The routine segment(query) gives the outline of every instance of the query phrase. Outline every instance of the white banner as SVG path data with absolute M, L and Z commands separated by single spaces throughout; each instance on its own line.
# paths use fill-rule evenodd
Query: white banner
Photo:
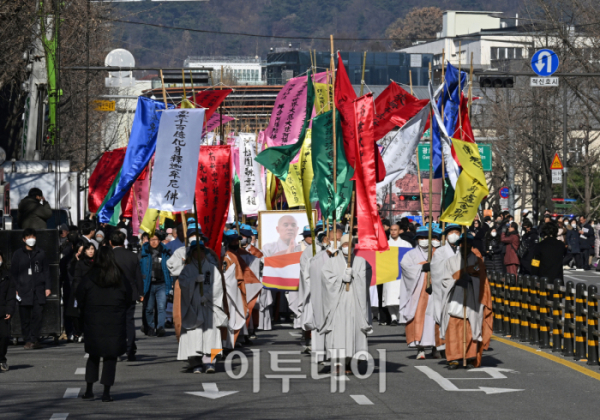
M 387 173 L 385 179 L 381 182 L 377 184 L 377 190 L 387 187 L 389 183 L 396 179 L 405 175 L 423 132 L 430 109 L 429 105 L 427 105 L 400 129 L 382 153 L 382 159 Z
M 172 212 L 183 211 L 192 209 L 194 196 L 205 109 L 175 109 L 163 111 L 158 132 L 154 167 L 150 191 L 149 208 Z
M 255 148 L 256 142 L 256 135 L 249 133 L 240 133 L 239 138 L 239 172 L 242 213 L 246 215 L 254 215 L 261 211 L 266 210 L 266 206 L 263 187 L 260 177 L 261 172 L 259 163 L 254 160 L 256 156 Z

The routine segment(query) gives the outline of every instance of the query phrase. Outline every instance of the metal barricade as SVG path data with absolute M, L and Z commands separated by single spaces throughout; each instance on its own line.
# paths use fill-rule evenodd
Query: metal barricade
M 576 296 L 575 326 L 575 351 L 574 360 L 582 360 L 587 358 L 585 338 L 586 339 L 587 334 L 586 328 L 587 322 L 587 310 L 585 306 L 586 302 L 585 295 L 586 291 L 586 287 L 584 283 L 579 283 L 576 287 Z
M 517 276 L 511 273 L 510 278 L 510 306 L 511 328 L 511 339 L 519 339 L 520 314 L 520 289 L 517 283 Z
M 562 279 L 555 279 L 553 283 L 552 294 L 552 352 L 561 352 L 562 350 L 563 329 L 562 310 L 563 307 L 562 302 L 563 294 L 561 290 L 564 283 Z
M 548 279 L 544 277 L 539 280 L 539 326 L 540 334 L 539 345 L 542 349 L 550 347 L 549 334 L 549 324 L 547 316 L 549 311 L 548 308 L 548 288 L 547 290 L 548 283 Z
M 503 278 L 503 336 L 510 336 L 511 327 L 510 320 L 510 275 L 507 273 L 503 273 L 502 280 Z
M 564 311 L 563 338 L 563 355 L 566 357 L 570 357 L 574 355 L 575 322 L 575 284 L 571 281 L 567 281 L 565 289 Z
M 531 276 L 529 285 L 530 305 L 529 303 L 530 315 L 530 344 L 537 345 L 539 344 L 539 339 L 540 335 L 539 328 L 539 281 L 537 276 Z
M 598 302 L 597 287 L 594 285 L 590 285 L 588 289 L 587 303 L 588 313 L 588 334 L 587 338 L 588 346 L 588 358 L 587 365 L 599 365 L 598 338 L 598 321 L 599 317 L 598 312 Z

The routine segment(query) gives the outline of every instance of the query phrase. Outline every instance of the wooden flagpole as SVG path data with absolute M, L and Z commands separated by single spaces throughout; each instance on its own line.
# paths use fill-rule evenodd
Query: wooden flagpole
M 423 198 L 422 185 L 421 174 L 419 158 L 418 151 L 418 146 L 417 148 L 417 157 L 416 162 L 418 174 L 418 178 L 419 188 L 420 199 L 421 215 L 424 216 L 424 205 Z M 409 79 L 411 95 L 413 95 L 412 73 L 413 72 L 409 71 Z M 430 222 L 432 222 L 431 217 L 430 215 Z M 430 155 L 430 159 L 431 161 L 431 157 Z M 361 87 L 362 89 L 362 84 Z
M 349 233 L 348 255 L 347 260 L 347 267 L 351 269 L 352 242 L 353 238 L 353 224 L 354 220 L 355 202 L 355 191 L 352 191 L 351 210 L 350 228 Z M 350 287 L 350 283 L 346 283 L 346 291 L 348 292 Z
M 467 366 L 466 357 L 466 345 L 467 323 L 467 297 L 468 283 L 467 286 L 464 290 L 463 303 L 463 367 Z M 468 265 L 467 254 L 467 231 L 466 226 L 463 226 L 463 233 L 464 241 L 463 239 L 464 255 L 464 272 L 468 275 L 467 269 Z M 459 76 L 460 78 L 460 71 Z
M 163 97 L 165 108 L 165 110 L 168 109 L 167 101 L 166 90 L 164 82 L 163 72 L 161 68 L 160 70 L 160 74 L 161 82 Z
M 182 75 L 183 91 L 183 96 L 182 101 L 186 99 L 187 99 L 186 91 L 186 87 L 185 74 L 184 69 L 181 70 Z
M 220 121 L 219 125 L 221 133 L 221 144 L 223 145 L 227 144 L 225 143 L 224 134 L 224 130 L 222 118 L 223 112 L 223 103 L 222 101 L 219 107 Z M 223 74 L 224 68 L 225 67 L 221 66 L 220 79 L 220 90 L 222 90 L 223 82 Z M 235 203 L 235 192 L 234 194 L 234 205 Z
M 337 218 L 336 211 L 337 183 L 337 152 L 336 129 L 336 113 L 335 100 L 333 100 L 332 107 L 333 133 L 333 182 L 334 192 L 333 207 L 334 205 L 333 214 L 333 222 L 334 244 L 334 248 L 337 248 Z M 331 52 L 331 56 L 330 63 L 332 74 L 332 88 L 334 91 L 335 81 L 335 75 L 334 52 L 334 44 L 333 35 L 330 35 Z M 333 96 L 335 99 L 335 91 Z

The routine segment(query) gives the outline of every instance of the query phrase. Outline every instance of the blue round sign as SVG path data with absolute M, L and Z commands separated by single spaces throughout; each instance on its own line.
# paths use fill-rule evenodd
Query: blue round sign
M 534 72 L 538 75 L 544 77 L 550 76 L 558 70 L 559 64 L 559 59 L 555 52 L 549 49 L 541 49 L 536 52 L 532 57 L 531 62 L 531 66 Z
M 501 198 L 508 198 L 509 196 L 509 188 L 507 187 L 502 187 L 500 190 L 500 194 Z

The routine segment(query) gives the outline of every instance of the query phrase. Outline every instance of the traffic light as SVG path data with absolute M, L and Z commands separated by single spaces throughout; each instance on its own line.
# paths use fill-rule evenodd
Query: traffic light
M 479 77 L 480 88 L 514 88 L 514 76 L 486 76 L 488 75 Z
M 398 198 L 400 201 L 419 201 L 420 197 L 420 195 L 418 194 L 400 194 L 399 193 Z

